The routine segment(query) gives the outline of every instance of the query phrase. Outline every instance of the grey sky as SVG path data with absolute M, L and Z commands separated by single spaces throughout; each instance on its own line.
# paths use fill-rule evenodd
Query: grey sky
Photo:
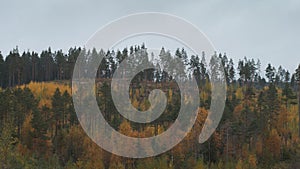
M 38 52 L 51 46 L 54 50 L 61 49 L 66 50 L 71 47 L 76 46 L 83 46 L 90 36 L 101 27 L 111 21 L 125 15 L 137 12 L 163 12 L 173 14 L 186 19 L 201 29 L 209 38 L 220 52 L 225 52 L 236 61 L 246 56 L 252 58 L 259 58 L 263 64 L 263 69 L 268 61 L 276 66 L 281 65 L 290 70 L 294 71 L 300 61 L 300 54 L 297 50 L 300 46 L 299 40 L 300 36 L 300 1 L 296 0 L 277 1 L 275 0 L 246 1 L 236 0 L 215 0 L 209 1 L 189 0 L 185 1 L 181 0 L 154 0 L 150 1 L 132 0 L 111 0 L 107 1 L 93 0 L 28 0 L 24 1 L 10 0 L 0 2 L 0 49 L 4 55 L 17 45 L 21 51 L 28 49 L 38 51 Z

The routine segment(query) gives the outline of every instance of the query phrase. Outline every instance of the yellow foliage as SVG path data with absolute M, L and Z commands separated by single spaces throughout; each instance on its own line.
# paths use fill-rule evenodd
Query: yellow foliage
M 271 153 L 274 158 L 279 158 L 280 156 L 280 147 L 281 143 L 280 142 L 280 138 L 276 129 L 272 129 L 272 130 L 269 137 L 267 138 L 266 143 L 266 147 L 269 152 L 270 153 Z
M 207 110 L 203 108 L 199 108 L 198 111 L 198 115 L 196 120 L 195 127 L 193 127 L 197 130 L 201 130 L 206 120 L 208 115 L 208 111 Z M 196 131 L 199 132 L 201 131 Z
M 257 167 L 257 159 L 255 155 L 254 154 L 250 154 L 248 158 L 248 162 L 250 166 L 249 167 L 249 168 L 254 169 L 258 168 Z
M 134 99 L 132 102 L 133 108 L 134 106 L 137 110 L 139 107 L 139 101 L 138 103 L 137 99 Z
M 236 91 L 236 98 L 240 100 L 242 100 L 244 96 L 243 92 L 243 88 L 238 88 Z
M 70 129 L 70 133 L 67 135 L 66 140 L 69 140 L 72 144 L 74 148 L 74 152 L 72 152 L 77 154 L 75 155 L 80 155 L 78 160 L 76 163 L 77 167 L 82 169 L 87 168 L 100 168 L 98 169 L 104 168 L 103 161 L 103 152 L 101 148 L 97 145 L 88 137 L 86 135 L 82 129 L 82 128 L 74 126 L 73 125 Z
M 168 92 L 169 98 L 169 102 L 172 102 L 173 96 L 172 88 L 171 90 L 170 88 Z
M 125 135 L 130 136 L 132 133 L 132 129 L 129 122 L 126 120 L 125 120 L 120 124 L 119 131 L 119 132 Z
M 285 107 L 281 107 L 280 111 L 280 115 L 279 113 L 278 118 L 276 124 L 275 124 L 279 134 L 283 136 L 283 135 L 287 135 L 288 133 L 287 125 L 288 123 L 288 112 Z
M 261 156 L 263 151 L 263 147 L 262 140 L 261 141 L 260 137 L 256 143 L 256 154 L 259 156 Z
M 236 169 L 243 169 L 243 163 L 241 159 L 240 159 L 237 164 L 235 168 Z
M 149 126 L 147 126 L 144 131 L 143 134 L 144 137 L 150 137 L 155 135 L 155 127 Z
M 29 84 L 20 86 L 20 88 L 24 89 L 23 88 L 27 87 L 31 90 L 35 97 L 39 102 L 39 107 L 41 107 L 44 105 L 51 108 L 51 99 L 53 95 L 55 92 L 56 88 L 59 88 L 62 94 L 65 90 L 66 91 L 71 95 L 71 89 L 69 85 L 57 83 L 55 82 L 30 82 Z
M 244 144 L 242 148 L 242 157 L 245 158 L 247 157 L 249 153 L 248 150 L 248 145 L 246 144 Z

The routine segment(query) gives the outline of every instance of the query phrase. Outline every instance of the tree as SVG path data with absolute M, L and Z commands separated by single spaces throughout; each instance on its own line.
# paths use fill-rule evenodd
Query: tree
M 189 69 L 191 70 L 193 75 L 194 75 L 196 79 L 198 84 L 200 84 L 201 76 L 201 69 L 200 60 L 198 56 L 192 55 L 190 61 L 189 65 Z
M 62 125 L 63 114 L 64 108 L 64 103 L 59 89 L 58 87 L 55 91 L 55 92 L 52 98 L 52 110 L 55 122 L 55 136 L 57 136 L 58 130 L 61 129 Z
M 280 86 L 282 85 L 282 84 L 285 80 L 286 70 L 281 66 L 279 66 L 277 70 L 277 72 L 275 78 L 275 83 Z
M 286 73 L 285 71 L 284 80 L 284 88 L 282 90 L 282 94 L 283 98 L 282 99 L 285 103 L 286 109 L 287 109 L 289 104 L 289 100 L 293 100 L 295 97 L 289 81 L 290 81 L 290 74 L 288 70 Z
M 73 74 L 73 70 L 77 59 L 81 51 L 81 48 L 76 48 L 76 47 L 74 48 L 70 48 L 66 57 L 65 70 L 65 78 L 67 79 L 71 79 Z
M 251 154 L 248 156 L 249 169 L 256 169 L 257 167 L 257 159 L 255 155 Z
M 46 139 L 45 133 L 46 135 L 47 131 L 47 125 L 45 121 L 42 116 L 40 111 L 36 109 L 36 110 L 33 111 L 33 116 L 31 122 L 31 126 L 32 126 L 34 130 L 33 134 L 32 132 L 34 138 L 37 138 Z
M 0 87 L 3 86 L 4 82 L 4 61 L 2 53 L 1 55 L 1 50 L 0 52 Z
M 275 68 L 270 65 L 272 64 L 268 64 L 268 65 L 266 69 L 266 76 L 271 84 L 272 83 L 273 83 L 275 79 L 275 73 L 276 69 Z
M 31 133 L 31 134 L 33 138 L 33 148 L 35 152 L 36 153 L 40 155 L 45 155 L 46 153 L 47 148 L 46 141 L 49 138 L 46 136 L 48 127 L 46 122 L 43 118 L 40 111 L 36 109 L 33 112 L 33 116 L 31 122 L 31 124 L 34 130 Z
M 13 168 L 18 165 L 18 161 L 14 160 L 16 157 L 16 153 L 14 153 L 13 146 L 15 143 L 16 145 L 17 140 L 14 136 L 13 125 L 12 121 L 1 121 L 4 123 L 2 127 L 0 135 L 1 135 L 0 140 L 0 166 L 2 169 L 6 169 Z
M 295 75 L 296 79 L 297 83 L 298 81 L 298 109 L 299 123 L 298 125 L 299 135 L 300 138 L 300 63 L 298 67 L 296 70 L 296 77 Z
M 109 67 L 109 62 L 108 58 L 109 60 L 108 56 L 111 56 L 110 54 L 104 54 L 106 53 L 102 50 L 101 49 L 99 53 L 100 57 L 104 57 L 103 58 L 100 64 L 97 77 L 100 78 L 110 78 L 110 72 L 111 74 Z M 111 58 L 113 57 L 109 57 Z
M 30 81 L 38 81 L 39 73 L 40 59 L 38 55 L 38 53 L 32 52 L 31 57 L 31 65 L 32 63 L 31 70 L 31 77 Z
M 162 81 L 164 82 L 172 79 L 172 67 L 170 67 L 170 63 L 172 59 L 172 57 L 169 51 L 166 52 L 164 48 L 162 48 L 159 55 L 160 59 L 161 66 L 164 71 L 162 73 Z M 169 74 L 166 73 L 168 72 Z
M 109 78 L 112 78 L 113 73 L 114 73 L 117 68 L 117 65 L 114 58 L 115 57 L 115 53 L 113 50 L 111 53 L 107 53 L 107 56 L 106 56 L 109 63 L 108 62 L 110 69 Z
M 67 124 L 68 126 L 70 122 L 70 112 L 71 114 L 70 109 L 72 112 L 71 106 L 73 106 L 72 103 L 72 98 L 69 94 L 67 90 L 66 89 L 62 95 L 63 106 L 62 123 L 62 127 L 65 128 L 66 128 Z
M 207 69 L 207 65 L 205 57 L 205 53 L 203 51 L 202 53 L 202 57 L 200 63 L 200 73 L 202 84 L 204 84 L 209 77 L 208 74 Z
M 31 65 L 32 67 L 31 59 L 31 55 L 29 51 L 25 52 L 24 51 L 21 57 L 22 62 L 23 64 L 22 75 L 21 80 L 21 84 L 25 83 L 29 83 L 31 78 L 32 78 L 31 75 Z
M 249 58 L 248 60 L 246 56 L 244 59 L 245 60 L 240 60 L 238 63 L 238 68 L 240 77 L 240 81 L 241 80 L 247 83 L 248 82 L 250 81 L 251 82 L 254 80 L 257 69 L 258 70 L 256 66 L 257 66 L 253 58 L 251 61 Z
M 228 67 L 228 70 L 229 82 L 233 82 L 235 77 L 235 71 L 234 64 L 232 59 L 230 59 Z
M 54 79 L 54 77 L 55 71 L 54 73 L 55 64 L 53 59 L 53 55 L 51 51 L 51 48 L 48 48 L 48 50 L 44 51 L 40 54 L 40 58 L 39 75 L 39 81 L 49 81 Z
M 278 98 L 278 91 L 273 83 L 272 82 L 269 86 L 269 89 L 267 90 L 265 102 L 266 106 L 265 113 L 267 113 L 267 118 L 266 118 L 269 122 L 270 128 L 268 129 L 271 129 L 276 123 L 277 117 L 279 113 L 280 107 L 280 100 Z
M 15 123 L 17 127 L 17 133 L 19 137 L 21 135 L 22 127 L 24 120 L 28 114 L 32 113 L 32 111 L 37 109 L 38 103 L 33 94 L 29 88 L 25 87 L 23 90 L 20 88 L 15 89 L 14 92 L 15 97 L 16 101 L 15 106 L 15 116 L 14 114 L 15 119 Z
M 65 56 L 61 50 L 60 50 L 56 52 L 55 55 L 56 71 L 56 77 L 58 80 L 62 80 L 65 79 L 65 73 L 67 72 L 66 69 L 67 69 L 66 66 L 66 54 Z
M 280 142 L 280 138 L 276 129 L 273 129 L 268 137 L 266 141 L 265 147 L 267 152 L 265 154 L 267 157 L 267 161 L 271 162 L 272 161 L 279 159 L 280 155 L 280 147 L 281 149 Z
M 243 169 L 243 162 L 240 158 L 240 160 L 238 160 L 238 162 L 235 168 L 236 169 Z
M 11 87 L 18 84 L 21 84 L 21 76 L 22 62 L 19 53 L 18 48 L 12 50 L 6 58 L 5 63 L 7 65 L 8 73 L 8 86 Z

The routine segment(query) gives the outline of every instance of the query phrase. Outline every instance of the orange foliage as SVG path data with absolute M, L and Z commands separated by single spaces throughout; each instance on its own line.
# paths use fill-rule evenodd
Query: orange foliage
M 257 159 L 255 155 L 251 154 L 250 154 L 248 158 L 249 168 L 254 169 L 258 168 L 257 167 Z
M 261 156 L 263 152 L 263 146 L 262 141 L 263 140 L 259 139 L 258 140 L 256 143 L 256 148 L 255 146 L 256 150 L 256 154 L 259 156 Z
M 71 96 L 71 89 L 69 85 L 53 82 L 30 82 L 29 84 L 20 86 L 23 90 L 24 87 L 28 87 L 31 90 L 35 97 L 39 102 L 39 107 L 41 107 L 45 105 L 48 107 L 51 107 L 51 99 L 53 95 L 55 92 L 56 88 L 59 88 L 62 93 L 65 91 L 67 91 Z
M 266 147 L 268 152 L 271 153 L 271 154 L 274 158 L 279 159 L 280 155 L 280 147 L 281 143 L 280 142 L 280 138 L 276 129 L 273 129 L 271 132 L 269 137 L 267 138 L 266 143 Z

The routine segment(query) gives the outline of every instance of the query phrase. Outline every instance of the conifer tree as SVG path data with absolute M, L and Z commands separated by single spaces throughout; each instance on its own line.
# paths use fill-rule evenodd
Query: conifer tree
M 60 90 L 58 89 L 60 88 L 57 88 L 52 98 L 52 110 L 55 122 L 55 136 L 57 136 L 58 130 L 61 129 L 62 125 L 63 113 L 64 106 L 63 101 Z
M 300 120 L 300 118 L 300 63 L 298 67 L 296 70 L 296 80 L 298 83 L 298 114 Z M 300 121 L 299 119 L 298 129 L 299 131 L 299 138 L 300 136 Z

